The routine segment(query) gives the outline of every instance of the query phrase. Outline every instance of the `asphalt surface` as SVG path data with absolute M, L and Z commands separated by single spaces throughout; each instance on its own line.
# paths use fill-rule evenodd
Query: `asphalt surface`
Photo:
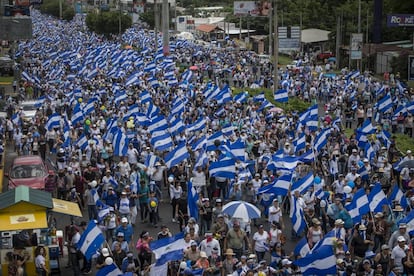
M 159 215 L 161 219 L 156 229 L 150 224 L 140 222 L 140 216 L 138 215 L 136 224 L 134 228 L 134 246 L 139 238 L 139 234 L 143 231 L 148 231 L 152 237 L 156 238 L 161 225 L 166 225 L 174 235 L 179 232 L 179 224 L 172 222 L 171 206 L 167 197 L 167 191 L 165 188 L 163 191 L 164 200 L 159 205 Z M 292 241 L 290 238 L 291 236 L 291 223 L 288 214 L 284 214 L 283 216 L 285 228 L 284 232 L 287 238 L 287 241 L 285 247 L 287 255 L 294 249 L 297 240 Z M 52 213 L 57 222 L 57 229 L 61 230 L 65 229 L 65 226 L 70 225 L 70 217 L 67 215 L 56 213 Z M 9 144 L 7 147 L 5 157 L 5 166 L 4 171 L 8 173 L 13 159 L 18 155 L 13 150 L 12 146 Z M 61 275 L 73 275 L 71 268 L 64 267 L 68 264 L 68 258 L 67 251 L 64 251 L 64 255 L 60 258 Z M 79 218 L 79 221 L 88 221 L 88 215 L 86 210 L 82 210 L 83 218 Z M 3 192 L 7 191 L 8 181 L 5 176 L 3 183 Z M 263 223 L 267 226 L 265 223 L 265 218 L 257 220 L 257 224 Z M 252 225 L 252 232 L 251 236 L 256 232 L 257 228 Z M 95 275 L 96 270 L 92 264 L 93 269 L 91 275 Z M 268 253 L 266 257 L 270 261 L 270 256 Z M 135 247 L 133 251 L 136 256 Z

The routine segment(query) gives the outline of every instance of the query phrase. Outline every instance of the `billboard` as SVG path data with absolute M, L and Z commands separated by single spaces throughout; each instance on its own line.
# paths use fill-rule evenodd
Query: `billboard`
M 362 50 L 363 38 L 363 34 L 361 33 L 352 33 L 351 36 L 350 51 L 351 49 L 351 59 L 353 60 L 357 60 L 362 59 Z
M 292 26 L 290 27 L 278 27 L 279 51 L 279 52 L 284 53 L 289 53 L 292 51 L 300 51 L 301 45 L 301 31 L 299 26 Z
M 387 15 L 387 26 L 390 27 L 414 27 L 414 14 L 391 14 Z
M 410 55 L 408 58 L 408 80 L 410 81 L 414 81 L 414 55 Z
M 259 16 L 268 17 L 271 13 L 271 2 L 262 0 L 263 1 L 235 1 L 234 4 L 234 15 L 237 16 L 250 16 L 261 17 Z

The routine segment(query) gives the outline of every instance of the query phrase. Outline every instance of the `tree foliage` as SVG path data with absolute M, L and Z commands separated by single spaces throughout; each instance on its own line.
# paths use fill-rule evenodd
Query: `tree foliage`
M 123 33 L 126 29 L 130 28 L 132 24 L 132 18 L 128 15 L 122 14 L 117 11 L 107 11 L 109 12 L 89 13 L 86 18 L 86 24 L 89 29 L 90 30 L 98 34 L 102 34 L 109 38 L 113 34 L 119 34 L 119 21 L 121 18 L 121 33 Z
M 58 18 L 60 17 L 60 12 L 59 1 L 53 0 L 44 0 L 42 5 L 40 5 L 40 10 L 42 13 L 51 15 Z M 74 7 L 70 5 L 67 4 L 67 1 L 62 1 L 62 15 L 63 19 L 68 20 L 72 20 L 75 14 L 74 11 Z

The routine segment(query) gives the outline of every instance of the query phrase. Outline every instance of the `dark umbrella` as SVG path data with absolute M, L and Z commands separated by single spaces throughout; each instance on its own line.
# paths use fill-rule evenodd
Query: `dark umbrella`
M 407 166 L 409 168 L 413 168 L 414 166 L 414 160 L 408 160 L 403 162 L 398 166 L 401 168 L 403 168 Z

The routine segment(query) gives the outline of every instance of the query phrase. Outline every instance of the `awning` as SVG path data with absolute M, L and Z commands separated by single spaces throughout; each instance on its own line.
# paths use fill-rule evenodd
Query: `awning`
M 71 215 L 79 217 L 83 217 L 83 216 L 80 209 L 79 208 L 78 204 L 73 202 L 52 198 L 53 203 L 53 207 L 52 211 L 55 212 L 64 214 Z
M 48 228 L 45 209 L 40 211 L 33 211 L 35 212 L 28 211 L 16 212 L 6 213 L 0 214 L 0 231 L 20 230 L 29 229 L 35 229 Z

